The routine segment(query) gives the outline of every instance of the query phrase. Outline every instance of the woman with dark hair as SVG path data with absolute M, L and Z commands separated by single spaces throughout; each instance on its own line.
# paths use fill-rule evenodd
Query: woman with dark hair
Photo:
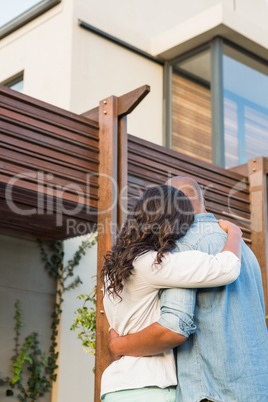
M 190 201 L 181 191 L 169 186 L 164 185 L 149 188 L 136 203 L 128 217 L 111 251 L 106 254 L 104 267 L 101 274 L 104 284 L 104 304 L 106 315 L 111 326 L 120 336 L 139 331 L 159 319 L 160 315 L 160 309 L 159 290 L 163 288 L 183 287 L 188 288 L 221 286 L 231 283 L 238 277 L 240 272 L 241 242 L 241 231 L 235 226 L 224 221 L 224 227 L 228 226 L 226 243 L 223 251 L 215 256 L 198 251 L 174 252 L 176 248 L 176 241 L 186 234 L 194 219 L 193 209 Z M 143 357 L 136 357 L 124 356 L 110 365 L 103 373 L 101 391 L 102 399 L 106 402 L 118 401 L 157 402 L 163 401 L 170 402 L 175 401 L 175 387 L 177 383 L 174 355 L 172 350 L 159 355 Z M 187 270 L 179 269 L 187 265 Z

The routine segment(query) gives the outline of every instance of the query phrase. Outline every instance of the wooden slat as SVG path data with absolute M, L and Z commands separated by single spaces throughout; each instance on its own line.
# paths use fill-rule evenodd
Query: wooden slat
M 0 109 L 1 117 L 1 127 L 3 131 L 11 135 L 26 138 L 31 142 L 35 142 L 38 140 L 40 143 L 52 146 L 58 144 L 64 149 L 73 149 L 70 147 L 81 147 L 82 149 L 98 148 L 98 136 L 96 139 L 96 129 L 89 126 L 88 129 L 88 136 L 83 132 L 73 131 L 69 131 L 55 127 L 51 124 L 44 124 L 35 119 L 29 119 L 28 123 L 20 114 L 20 119 L 11 116 L 7 117 L 6 109 L 2 108 Z
M 176 175 L 189 176 L 193 177 L 201 186 L 205 195 L 207 210 L 215 214 L 217 218 L 229 219 L 240 226 L 243 231 L 243 236 L 249 245 L 251 241 L 250 218 L 249 184 L 247 176 L 238 173 L 214 166 L 200 160 L 151 143 L 147 141 L 139 139 L 129 135 L 128 140 L 128 183 L 129 187 L 128 194 L 129 196 L 128 205 L 131 206 L 135 200 L 147 187 L 152 185 L 163 184 L 168 178 Z
M 45 240 L 61 240 L 90 232 L 97 223 L 97 208 L 85 205 L 81 205 L 81 211 L 74 216 L 63 212 L 61 225 L 57 227 L 56 216 L 55 212 L 59 206 L 56 205 L 55 198 L 43 197 L 43 210 L 38 214 L 33 213 L 31 216 L 16 214 L 16 219 L 14 219 L 14 215 L 6 201 L 5 187 L 2 183 L 0 186 L 0 227 L 2 233 L 13 234 L 20 236 L 26 236 L 32 238 L 39 238 Z M 27 211 L 36 207 L 38 197 L 43 196 L 35 191 L 14 187 L 12 193 L 12 199 L 18 209 Z M 72 211 L 78 204 L 75 202 L 64 200 L 62 206 L 67 210 Z M 73 221 L 75 217 L 75 225 Z M 71 218 L 72 220 L 68 222 Z
M 172 148 L 187 155 L 192 156 L 204 161 L 211 162 L 212 160 L 211 149 L 211 107 L 210 90 L 176 74 L 173 74 L 172 93 L 172 105 L 173 109 L 172 114 Z
M 67 129 L 76 131 L 77 130 L 87 131 L 86 127 L 89 125 L 98 129 L 98 125 L 95 121 L 68 111 L 38 100 L 29 96 L 14 91 L 0 84 L 0 106 L 5 106 L 5 108 L 16 111 L 20 111 L 24 116 L 36 116 L 41 121 L 52 123 L 55 127 L 63 127 Z
M 0 116 L 1 120 L 0 135 L 1 144 L 0 151 L 0 183 L 2 187 L 1 205 L 0 210 L 5 211 L 1 217 L 0 230 L 9 232 L 14 230 L 16 234 L 30 233 L 44 239 L 49 237 L 62 239 L 68 237 L 66 224 L 70 218 L 68 212 L 63 212 L 61 228 L 57 228 L 56 215 L 61 213 L 60 208 L 73 210 L 75 215 L 71 218 L 76 219 L 76 226 L 89 222 L 96 222 L 96 216 L 90 216 L 96 210 L 98 201 L 98 171 L 99 145 L 98 124 L 86 118 L 42 102 L 4 87 L 0 86 Z M 29 210 L 37 207 L 41 199 L 48 206 L 43 213 L 34 214 L 30 217 L 21 215 L 7 208 L 6 198 L 4 193 L 9 182 L 16 178 L 12 194 L 14 205 L 19 209 Z

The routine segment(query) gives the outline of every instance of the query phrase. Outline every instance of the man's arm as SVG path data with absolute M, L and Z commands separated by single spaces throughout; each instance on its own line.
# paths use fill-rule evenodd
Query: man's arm
M 142 356 L 149 356 L 165 352 L 185 342 L 188 338 L 164 327 L 157 322 L 136 333 L 119 337 L 117 333 L 112 329 L 110 330 L 110 334 L 108 346 L 112 360 L 116 360 L 123 355 L 139 357 Z
M 196 289 L 176 289 L 167 289 L 162 292 L 160 304 L 161 312 L 161 318 L 156 322 L 138 332 L 119 337 L 117 333 L 113 330 L 110 331 L 110 336 L 108 345 L 112 360 L 116 360 L 123 355 L 139 357 L 153 355 L 165 352 L 185 342 L 190 335 L 196 328 L 193 322 L 195 303 Z

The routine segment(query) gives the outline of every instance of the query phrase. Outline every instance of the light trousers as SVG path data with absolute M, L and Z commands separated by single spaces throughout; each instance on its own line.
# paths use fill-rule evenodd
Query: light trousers
M 117 392 L 108 393 L 102 396 L 102 401 L 105 402 L 175 402 L 175 398 L 176 388 L 172 387 L 162 389 L 157 387 L 147 387 L 141 388 L 128 390 L 116 391 Z

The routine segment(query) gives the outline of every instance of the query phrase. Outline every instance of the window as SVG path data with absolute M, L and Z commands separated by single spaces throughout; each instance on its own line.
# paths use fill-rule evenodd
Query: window
M 208 46 L 205 49 L 191 55 L 177 59 L 173 64 L 172 83 L 172 149 L 208 162 L 212 163 L 211 125 L 211 105 L 210 82 L 210 51 Z
M 21 73 L 17 74 L 11 78 L 10 78 L 1 84 L 19 92 L 23 92 L 24 84 L 24 79 L 23 72 L 19 72 Z
M 223 45 L 223 77 L 224 99 L 224 129 L 225 151 L 225 166 L 228 168 L 245 163 L 249 160 L 257 156 L 268 156 L 268 66 L 256 60 L 227 45 Z
M 60 2 L 62 0 L 7 0 L 0 0 L 0 39 L 6 36 L 22 26 L 29 22 L 43 13 Z
M 213 41 L 170 62 L 166 70 L 166 75 L 172 75 L 164 81 L 171 87 L 167 92 L 172 102 L 167 102 L 166 117 L 167 145 L 173 149 L 204 161 L 213 163 L 226 168 L 230 168 L 245 163 L 250 159 L 260 156 L 268 156 L 268 64 L 264 61 L 220 38 L 215 38 Z

